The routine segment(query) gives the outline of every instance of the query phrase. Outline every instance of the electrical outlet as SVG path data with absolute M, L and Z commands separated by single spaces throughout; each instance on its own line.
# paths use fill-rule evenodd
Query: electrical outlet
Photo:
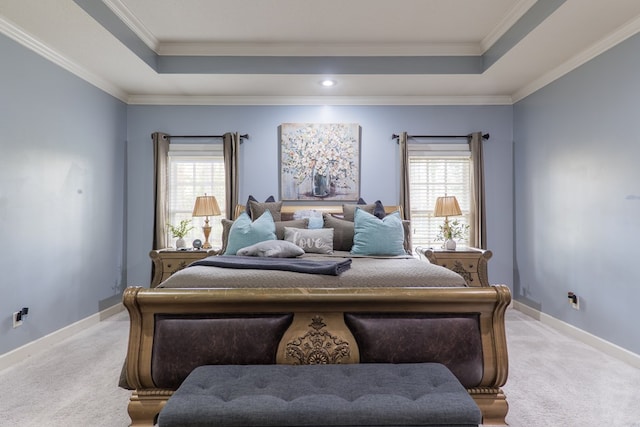
M 14 312 L 12 318 L 13 316 L 13 328 L 16 328 L 22 325 L 23 322 L 22 317 L 22 311 L 17 311 L 19 312 Z
M 578 310 L 580 309 L 579 304 L 579 299 L 576 295 L 575 298 L 571 303 L 572 308 Z
M 577 295 L 572 292 L 568 292 L 568 299 L 570 304 L 574 309 L 579 310 L 579 299 Z

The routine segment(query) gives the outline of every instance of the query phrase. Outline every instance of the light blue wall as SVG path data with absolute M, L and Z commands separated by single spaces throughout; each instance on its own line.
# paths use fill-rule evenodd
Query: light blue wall
M 638 270 L 640 226 L 640 141 L 638 136 L 640 83 L 640 35 L 636 35 L 518 103 L 514 106 L 515 231 L 515 298 L 550 315 L 632 351 L 640 355 L 640 334 L 637 330 L 640 319 L 637 303 L 640 299 L 640 282 Z M 567 302 L 567 291 L 575 292 L 580 298 L 580 311 L 573 310 Z
M 4 36 L 0 35 L 0 161 L 0 233 L 3 247 L 0 261 L 0 355 L 84 318 L 118 302 L 124 282 L 123 276 L 126 109 L 124 104 Z M 30 308 L 29 316 L 21 327 L 12 329 L 12 313 L 25 306 Z
M 129 161 L 127 266 L 128 284 L 148 286 L 150 279 L 151 263 L 148 256 L 152 240 L 153 199 L 152 191 L 153 173 L 151 132 L 161 131 L 171 134 L 221 134 L 227 131 L 237 131 L 250 134 L 250 138 L 241 145 L 240 199 L 245 201 L 250 193 L 261 200 L 272 194 L 278 198 L 278 125 L 290 122 L 343 122 L 358 123 L 362 128 L 361 151 L 361 195 L 367 202 L 379 199 L 385 204 L 398 204 L 398 146 L 391 138 L 392 134 L 406 130 L 411 134 L 464 134 L 479 131 L 491 133 L 491 139 L 485 142 L 488 246 L 495 254 L 489 265 L 490 281 L 512 285 L 513 204 L 512 171 L 512 106 L 128 106 L 128 157 Z

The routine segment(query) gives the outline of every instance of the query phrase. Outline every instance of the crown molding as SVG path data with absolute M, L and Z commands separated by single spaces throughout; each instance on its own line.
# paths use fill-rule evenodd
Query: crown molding
M 491 46 L 511 28 L 515 25 L 518 20 L 539 0 L 520 0 L 517 4 L 516 3 L 491 32 L 480 42 L 481 54 L 485 53 Z
M 404 105 L 410 106 L 431 105 L 467 105 L 471 106 L 484 105 L 512 105 L 512 99 L 508 96 L 194 96 L 193 96 L 132 95 L 128 99 L 128 104 L 133 105 L 220 105 L 224 106 L 257 105 L 267 106 L 272 105 L 393 105 L 397 106 Z
M 606 37 L 585 50 L 572 57 L 570 59 L 539 78 L 531 82 L 512 94 L 513 104 L 521 100 L 591 60 L 632 36 L 640 32 L 640 17 L 637 17 L 611 33 Z
M 135 15 L 126 5 L 119 0 L 102 0 L 105 5 L 147 45 L 151 49 L 157 53 L 160 44 L 158 40 Z
M 107 81 L 70 61 L 53 49 L 27 33 L 21 28 L 0 16 L 0 32 L 39 55 L 89 83 L 120 100 L 126 102 L 128 95 L 124 91 Z

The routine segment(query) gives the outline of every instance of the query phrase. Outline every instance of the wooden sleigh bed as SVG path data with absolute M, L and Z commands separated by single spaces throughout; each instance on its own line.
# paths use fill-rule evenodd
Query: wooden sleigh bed
M 133 426 L 152 426 L 162 407 L 188 374 L 197 366 L 209 364 L 246 364 L 403 363 L 438 362 L 448 367 L 465 387 L 481 409 L 484 424 L 505 424 L 508 405 L 501 388 L 507 380 L 508 364 L 504 313 L 511 300 L 509 288 L 503 285 L 470 288 L 456 273 L 414 258 L 406 260 L 407 264 L 420 269 L 419 262 L 435 273 L 435 282 L 409 285 L 402 279 L 372 277 L 371 286 L 365 281 L 336 285 L 330 284 L 371 270 L 371 259 L 364 257 L 364 267 L 356 256 L 351 267 L 340 279 L 303 273 L 281 272 L 258 273 L 265 283 L 255 281 L 246 287 L 226 286 L 224 282 L 208 285 L 200 276 L 207 267 L 189 267 L 175 274 L 157 288 L 130 287 L 125 290 L 123 302 L 130 315 L 130 331 L 127 356 L 121 383 L 132 389 L 128 410 Z M 282 273 L 297 279 L 284 279 L 283 287 L 269 286 Z M 375 263 L 386 264 L 388 259 L 375 259 Z M 295 280 L 296 285 L 287 284 L 287 280 Z

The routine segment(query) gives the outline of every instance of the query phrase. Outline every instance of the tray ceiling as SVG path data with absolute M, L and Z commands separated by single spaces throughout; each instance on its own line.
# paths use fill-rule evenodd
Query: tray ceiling
M 350 0 L 313 2 L 306 0 L 181 0 L 58 0 L 50 3 L 37 0 L 1 0 L 0 31 L 97 86 L 131 104 L 510 104 L 529 94 L 640 30 L 640 3 L 636 0 Z M 319 84 L 325 77 L 338 83 L 329 89 Z

